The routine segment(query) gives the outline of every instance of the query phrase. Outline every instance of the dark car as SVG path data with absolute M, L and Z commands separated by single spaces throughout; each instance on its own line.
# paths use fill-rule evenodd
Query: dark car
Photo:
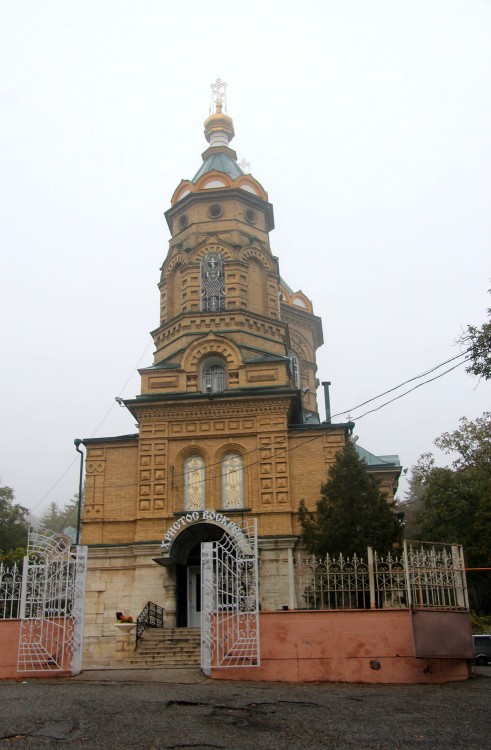
M 473 637 L 475 657 L 476 664 L 480 666 L 486 665 L 491 663 L 491 635 L 474 635 Z

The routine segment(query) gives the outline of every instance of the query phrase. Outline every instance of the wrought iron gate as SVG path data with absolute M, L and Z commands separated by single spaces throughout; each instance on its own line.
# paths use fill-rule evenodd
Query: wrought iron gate
M 44 535 L 30 530 L 26 557 L 24 559 L 20 614 L 21 618 L 17 668 L 18 672 L 38 672 L 70 670 L 74 673 L 80 672 L 83 625 L 83 618 L 87 546 L 72 546 L 71 540 L 63 534 Z
M 232 535 L 226 532 L 219 541 L 203 543 L 201 547 L 202 619 L 201 665 L 205 674 L 209 675 L 212 668 L 260 666 L 259 620 L 258 615 L 258 566 L 257 543 L 257 523 L 255 519 L 251 524 L 240 527 L 236 524 Z

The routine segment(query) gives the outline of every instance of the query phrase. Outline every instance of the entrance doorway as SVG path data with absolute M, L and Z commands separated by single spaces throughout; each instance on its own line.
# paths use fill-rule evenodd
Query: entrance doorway
M 177 536 L 173 542 L 170 554 L 172 559 L 176 566 L 176 626 L 180 628 L 185 627 L 200 627 L 202 606 L 201 597 L 201 546 L 202 542 L 216 541 L 224 537 L 224 528 L 211 523 L 196 523 L 187 527 Z
M 187 615 L 188 627 L 201 627 L 201 567 L 193 565 L 187 567 L 187 582 L 188 600 Z

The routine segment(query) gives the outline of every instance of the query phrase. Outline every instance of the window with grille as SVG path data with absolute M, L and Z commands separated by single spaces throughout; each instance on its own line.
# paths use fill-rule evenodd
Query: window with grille
M 207 312 L 217 312 L 225 309 L 225 293 L 224 264 L 222 256 L 217 253 L 209 253 L 201 260 L 201 310 Z
M 243 508 L 243 465 L 242 458 L 239 454 L 231 453 L 225 456 L 222 462 L 222 505 L 224 509 L 231 510 Z
M 224 365 L 220 364 L 210 364 L 203 369 L 203 392 L 215 393 L 224 391 L 226 386 L 226 369 Z
M 294 352 L 290 351 L 289 353 L 291 364 L 291 368 L 294 380 L 295 388 L 300 388 L 300 371 L 299 360 L 297 356 Z
M 185 458 L 184 471 L 184 509 L 188 511 L 204 510 L 205 506 L 205 463 L 203 458 L 198 455 L 192 455 Z

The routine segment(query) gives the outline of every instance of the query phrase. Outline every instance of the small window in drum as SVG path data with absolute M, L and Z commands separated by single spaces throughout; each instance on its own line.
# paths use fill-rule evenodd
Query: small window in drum
M 210 218 L 219 218 L 223 213 L 223 209 L 221 205 L 219 204 L 214 203 L 209 206 L 208 210 L 208 214 Z
M 183 214 L 179 217 L 178 221 L 178 225 L 180 229 L 183 229 L 187 227 L 189 223 L 189 219 L 187 215 Z

